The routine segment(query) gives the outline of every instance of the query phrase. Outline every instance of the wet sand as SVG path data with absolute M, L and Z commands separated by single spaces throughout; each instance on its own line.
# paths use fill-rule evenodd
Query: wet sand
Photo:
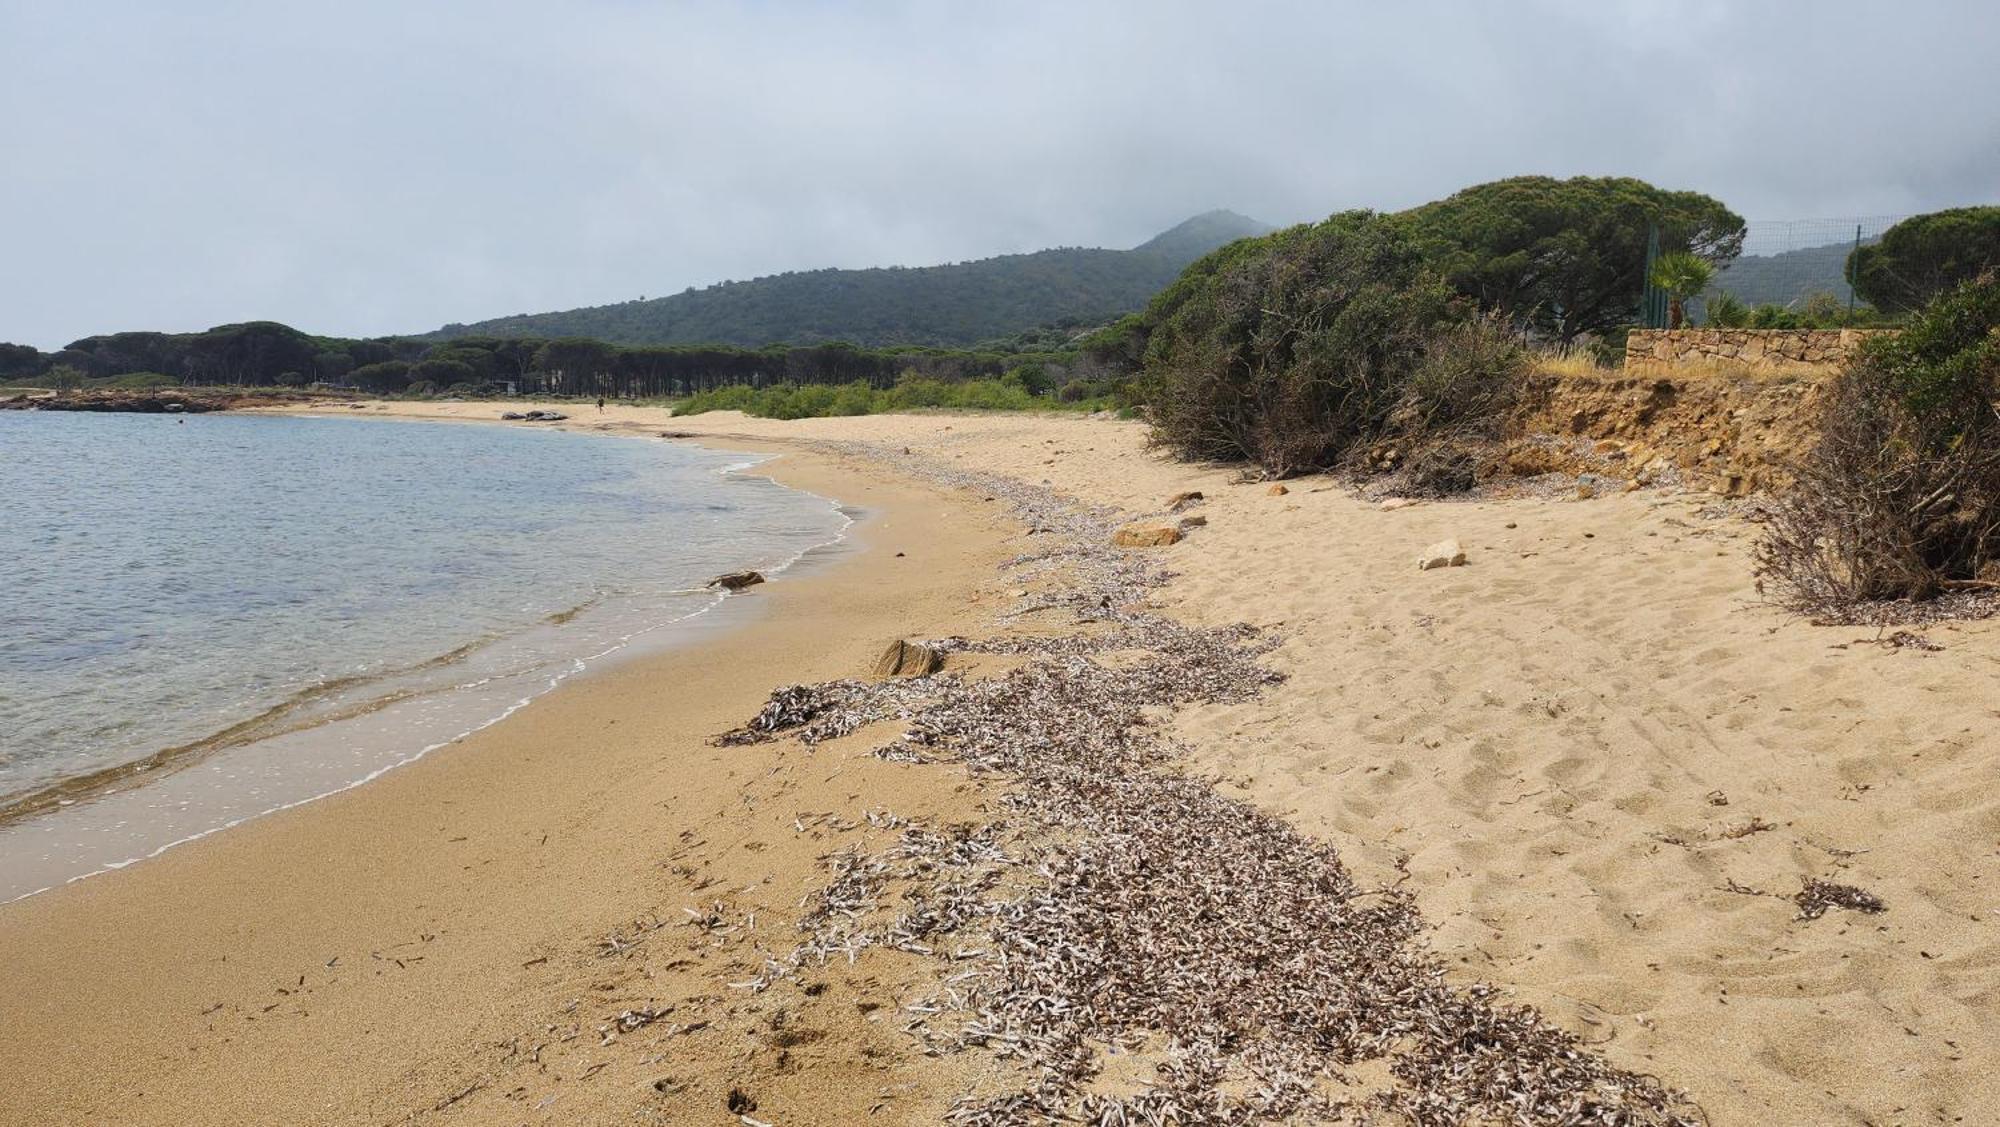
M 832 459 L 789 456 L 768 468 L 781 480 L 868 510 L 851 557 L 806 577 L 773 581 L 740 598 L 759 602 L 755 619 L 692 647 L 596 672 L 564 685 L 507 720 L 365 786 L 0 909 L 0 1054 L 9 1062 L 0 1092 L 0 1121 L 24 1123 L 397 1123 L 462 1091 L 503 1055 L 495 1050 L 570 1014 L 587 1030 L 621 1009 L 714 986 L 705 972 L 678 983 L 605 985 L 617 970 L 595 954 L 606 937 L 639 929 L 638 921 L 684 919 L 693 867 L 735 901 L 764 908 L 778 931 L 823 845 L 793 830 L 795 811 L 870 806 L 947 810 L 963 800 L 957 780 L 872 761 L 791 770 L 781 748 L 711 748 L 706 737 L 743 721 L 778 683 L 865 673 L 890 640 L 951 632 L 977 615 L 1010 528 L 973 504 Z M 593 1109 L 721 1107 L 727 1093 L 699 1080 L 727 1077 L 736 1046 L 713 1034 L 689 1043 L 716 1058 L 709 1070 L 677 1060 L 673 1071 L 696 1085 L 669 1101 L 650 1089 L 661 1068 L 548 1077 L 549 1122 L 603 1121 Z M 823 1102 L 831 1122 L 864 1115 L 878 1085 Z M 851 1008 L 850 1046 L 892 1039 Z M 492 1122 L 514 1122 L 523 1105 L 496 1097 Z M 813 1072 L 812 1083 L 841 1087 L 839 1073 Z

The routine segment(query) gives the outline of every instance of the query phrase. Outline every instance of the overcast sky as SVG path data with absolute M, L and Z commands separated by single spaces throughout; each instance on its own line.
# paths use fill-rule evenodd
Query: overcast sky
M 1402 208 L 1507 174 L 1625 174 L 1714 194 L 1751 219 L 1903 213 L 2000 199 L 2000 6 L 1990 1 L 1577 0 L 1326 3 L 648 3 L 632 0 L 447 3 L 0 0 L 0 338 L 51 348 L 88 333 L 274 319 L 328 335 L 382 335 L 511 313 L 598 304 L 790 269 L 941 262 L 1062 245 L 1130 246 L 1193 213 L 1221 206 L 1281 224 L 1353 207 Z

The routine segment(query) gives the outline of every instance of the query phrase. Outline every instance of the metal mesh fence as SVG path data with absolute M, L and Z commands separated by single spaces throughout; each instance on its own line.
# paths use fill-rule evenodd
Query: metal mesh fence
M 1741 254 L 1720 270 L 1701 297 L 1687 303 L 1688 320 L 1695 325 L 1706 321 L 1709 303 L 1725 295 L 1748 307 L 1774 306 L 1795 314 L 1814 308 L 1851 309 L 1857 304 L 1846 270 L 1848 256 L 1859 246 L 1876 243 L 1888 228 L 1907 216 L 1882 215 L 1838 218 L 1748 221 Z M 1666 301 L 1649 287 L 1641 318 L 1648 327 L 1666 327 Z M 1659 250 L 1649 246 L 1648 275 Z

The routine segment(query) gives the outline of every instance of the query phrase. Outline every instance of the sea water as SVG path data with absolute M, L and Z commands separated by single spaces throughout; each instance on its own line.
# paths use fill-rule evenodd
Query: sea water
M 659 441 L 517 427 L 309 417 L 0 412 L 0 810 L 0 902 L 132 861 L 258 815 L 355 785 L 507 714 L 599 658 L 687 631 L 725 596 L 703 585 L 717 573 L 752 568 L 771 573 L 839 541 L 851 519 L 832 502 L 755 477 L 753 457 Z

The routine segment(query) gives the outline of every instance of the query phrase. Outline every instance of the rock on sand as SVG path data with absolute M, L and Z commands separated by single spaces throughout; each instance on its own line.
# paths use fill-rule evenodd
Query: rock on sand
M 1449 539 L 1429 545 L 1419 556 L 1418 563 L 1420 570 L 1462 566 L 1467 562 L 1466 553 L 1456 539 Z

